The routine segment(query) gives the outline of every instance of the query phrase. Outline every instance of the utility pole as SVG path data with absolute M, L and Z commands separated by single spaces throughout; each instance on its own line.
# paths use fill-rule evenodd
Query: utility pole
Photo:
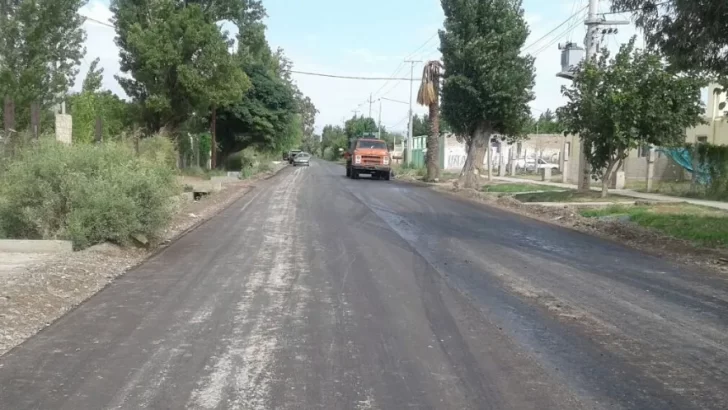
M 599 0 L 589 0 L 588 13 L 585 23 L 587 30 L 585 40 L 585 46 L 586 50 L 585 57 L 585 61 L 593 61 L 598 53 L 598 44 L 597 37 L 601 31 L 600 26 L 605 25 L 622 25 L 630 23 L 626 21 L 607 21 L 598 17 Z M 578 190 L 587 192 L 590 188 L 591 172 L 590 165 L 587 160 L 587 155 L 592 148 L 582 141 L 582 148 L 580 152 L 578 174 Z M 602 32 L 602 34 L 614 34 L 618 31 L 609 29 Z
M 382 128 L 381 123 L 382 105 L 382 101 L 380 97 L 379 102 L 379 106 L 378 125 L 378 138 L 381 139 L 382 139 Z
M 587 19 L 584 21 L 587 28 L 586 32 L 585 43 L 586 53 L 585 58 L 587 62 L 595 58 L 597 50 L 597 46 L 596 37 L 600 21 L 597 16 L 599 0 L 589 0 Z M 590 188 L 590 180 L 591 178 L 590 165 L 587 160 L 587 154 L 591 147 L 582 141 L 582 145 L 579 158 L 578 179 L 578 189 L 581 191 L 588 191 Z
M 414 72 L 414 64 L 416 63 L 423 62 L 420 60 L 405 60 L 405 62 L 411 64 L 410 90 L 409 107 L 409 114 L 408 133 L 407 148 L 406 161 L 408 165 L 412 165 L 413 134 L 413 111 L 412 107 L 413 101 L 413 94 Z
M 369 118 L 372 118 L 372 104 L 373 102 L 372 97 L 372 93 L 370 93 L 370 96 L 368 100 L 369 104 Z

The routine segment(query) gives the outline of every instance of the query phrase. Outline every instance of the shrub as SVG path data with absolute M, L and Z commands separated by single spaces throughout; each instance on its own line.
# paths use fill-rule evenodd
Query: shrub
M 253 151 L 247 149 L 232 154 L 227 157 L 224 164 L 226 170 L 231 171 L 241 171 L 246 168 L 252 167 L 255 160 Z
M 164 165 L 171 169 L 176 169 L 177 167 L 178 153 L 173 142 L 168 137 L 161 135 L 156 135 L 152 137 L 141 139 L 139 143 L 139 155 L 146 160 L 162 165 Z
M 65 145 L 52 140 L 42 139 L 19 152 L 15 158 L 7 164 L 0 176 L 0 231 L 12 238 L 43 239 L 65 239 L 73 241 L 75 249 L 80 249 L 106 241 L 122 244 L 130 244 L 132 235 L 143 235 L 153 242 L 166 226 L 174 211 L 171 197 L 179 192 L 173 170 L 158 156 L 137 157 L 129 146 L 117 143 Z

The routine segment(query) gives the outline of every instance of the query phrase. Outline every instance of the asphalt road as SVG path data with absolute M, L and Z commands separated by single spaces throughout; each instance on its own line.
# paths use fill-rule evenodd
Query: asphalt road
M 0 359 L 0 409 L 406 409 L 728 409 L 728 285 L 725 279 L 682 268 L 613 243 L 399 182 L 346 179 L 342 166 L 316 161 L 308 168 L 289 168 L 264 183 L 228 209 L 121 278 L 93 298 Z

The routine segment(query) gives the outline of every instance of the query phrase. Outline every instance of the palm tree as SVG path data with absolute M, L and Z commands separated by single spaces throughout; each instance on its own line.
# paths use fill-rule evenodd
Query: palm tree
M 441 62 L 433 59 L 425 64 L 423 71 L 422 79 L 417 98 L 418 104 L 429 107 L 430 131 L 427 138 L 427 151 L 426 164 L 427 170 L 426 181 L 435 181 L 439 179 L 439 163 L 438 159 L 439 149 L 439 143 L 440 113 L 439 104 L 440 82 L 443 66 Z

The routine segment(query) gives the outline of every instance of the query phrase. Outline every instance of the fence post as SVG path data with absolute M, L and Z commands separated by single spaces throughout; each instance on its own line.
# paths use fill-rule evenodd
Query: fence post
M 30 107 L 31 111 L 31 131 L 33 139 L 38 139 L 40 132 L 40 107 L 37 102 L 33 102 Z
M 95 143 L 99 143 L 103 142 L 103 121 L 101 117 L 97 115 L 95 123 Z
M 654 145 L 650 145 L 649 148 L 648 153 L 646 157 L 647 164 L 646 181 L 646 192 L 651 192 L 653 188 L 654 171 L 655 163 L 655 149 Z

